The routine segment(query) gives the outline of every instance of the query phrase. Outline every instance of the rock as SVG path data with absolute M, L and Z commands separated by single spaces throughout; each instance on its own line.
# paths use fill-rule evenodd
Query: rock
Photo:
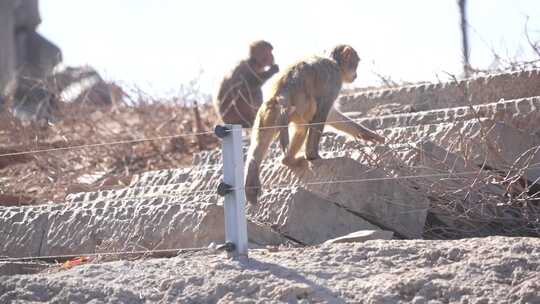
M 298 187 L 293 187 L 286 189 L 276 189 L 265 193 L 260 199 L 257 205 L 248 205 L 248 214 L 249 218 L 255 219 L 260 222 L 271 225 L 286 237 L 308 245 L 320 244 L 327 240 L 344 234 L 363 229 L 377 230 L 379 228 L 359 216 L 332 202 Z
M 66 67 L 55 72 L 53 78 L 56 85 L 56 89 L 59 93 L 60 99 L 65 102 L 99 106 L 109 106 L 113 104 L 121 102 L 125 93 L 116 85 L 106 83 L 95 69 L 88 66 L 82 67 Z
M 421 238 L 429 203 L 423 195 L 411 188 L 401 185 L 399 181 L 389 177 L 382 170 L 364 165 L 350 158 L 342 157 L 314 160 L 310 168 L 294 168 L 290 170 L 284 166 L 277 166 L 270 162 L 262 164 L 261 171 L 261 180 L 265 188 L 272 188 L 278 185 L 294 185 L 302 187 L 361 216 L 382 229 L 391 230 L 402 236 L 410 238 Z
M 345 243 L 350 243 L 365 242 L 371 240 L 391 240 L 393 237 L 393 231 L 377 230 L 364 230 L 362 231 L 357 231 L 337 238 L 326 241 L 324 244 Z

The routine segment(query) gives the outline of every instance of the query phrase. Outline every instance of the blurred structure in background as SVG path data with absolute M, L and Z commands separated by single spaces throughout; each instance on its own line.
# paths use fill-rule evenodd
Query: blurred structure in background
M 0 111 L 7 109 L 12 111 L 15 116 L 22 120 L 45 123 L 55 120 L 59 101 L 99 105 L 112 105 L 114 96 L 111 91 L 112 86 L 104 82 L 97 72 L 89 67 L 61 67 L 62 53 L 59 47 L 42 36 L 36 31 L 41 22 L 38 0 L 1 0 L 0 5 Z

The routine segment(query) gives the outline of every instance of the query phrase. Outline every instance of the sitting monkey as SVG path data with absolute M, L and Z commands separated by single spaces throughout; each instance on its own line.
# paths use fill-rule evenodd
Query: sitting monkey
M 279 134 L 284 153 L 283 164 L 290 166 L 295 166 L 312 160 L 319 159 L 319 143 L 327 118 L 330 125 L 355 137 L 371 141 L 384 143 L 384 138 L 360 124 L 354 122 L 332 107 L 341 89 L 343 82 L 350 83 L 355 80 L 359 58 L 355 50 L 347 45 L 339 45 L 332 50 L 329 58 L 317 57 L 301 61 L 288 68 L 280 77 L 275 84 L 271 98 L 264 102 L 257 113 L 251 135 L 251 143 L 247 155 L 246 178 L 245 183 L 246 197 L 249 202 L 256 203 L 257 197 L 260 192 L 259 168 L 271 143 Z M 293 130 L 290 142 L 288 129 L 289 123 L 293 125 Z M 303 146 L 305 151 L 305 157 L 297 156 Z
M 279 67 L 274 62 L 274 58 L 272 52 L 273 48 L 270 43 L 261 40 L 254 42 L 250 45 L 249 58 L 241 61 L 232 71 L 229 75 L 225 76 L 221 83 L 215 102 L 216 108 L 224 123 L 231 124 L 239 124 L 246 128 L 252 127 L 255 116 L 263 100 L 261 87 L 270 77 L 279 71 Z

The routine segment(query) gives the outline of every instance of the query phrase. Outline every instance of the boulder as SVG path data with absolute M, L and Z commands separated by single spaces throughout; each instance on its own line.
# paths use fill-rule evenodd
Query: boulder
M 320 244 L 329 239 L 361 229 L 377 230 L 380 229 L 360 216 L 353 213 L 333 202 L 310 192 L 300 187 L 291 187 L 283 189 L 275 189 L 264 193 L 256 205 L 248 205 L 247 213 L 249 217 L 263 223 L 270 225 L 275 229 L 288 238 L 303 244 L 308 245 Z
M 88 66 L 82 67 L 67 67 L 56 72 L 53 77 L 56 91 L 59 92 L 59 97 L 64 102 L 100 106 L 109 106 L 122 100 L 124 94 L 120 87 L 105 82 L 96 70 Z

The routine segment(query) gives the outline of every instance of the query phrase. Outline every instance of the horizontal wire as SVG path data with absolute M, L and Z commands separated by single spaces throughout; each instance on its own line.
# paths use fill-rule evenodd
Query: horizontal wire
M 129 140 L 101 143 L 90 144 L 71 146 L 57 148 L 45 149 L 41 149 L 25 151 L 0 154 L 0 157 L 11 156 L 23 155 L 28 154 L 33 154 L 49 152 L 60 151 L 75 149 L 93 148 L 98 147 L 116 145 L 128 144 L 144 142 L 151 141 L 163 140 L 182 137 L 198 136 L 201 135 L 214 134 L 214 131 L 206 131 L 208 132 L 190 133 L 186 133 L 175 135 L 162 136 L 158 137 Z
M 367 117 L 359 118 L 348 118 L 344 120 L 328 121 L 312 123 L 309 123 L 295 124 L 295 126 L 312 126 L 324 124 L 331 124 L 329 125 L 335 124 L 348 123 L 352 121 L 362 121 L 377 118 L 373 116 L 365 116 Z M 244 127 L 241 129 L 248 130 L 252 130 L 256 129 L 258 130 L 273 129 L 288 128 L 290 124 L 286 124 L 284 125 L 280 125 L 260 127 Z M 461 121 L 454 121 L 450 122 L 444 122 L 444 124 L 458 124 L 463 122 Z M 409 127 L 422 126 L 427 125 L 431 125 L 429 124 L 418 124 L 420 125 L 407 126 Z M 375 129 L 378 130 L 384 130 L 382 129 Z M 435 124 L 439 124 L 441 123 L 437 123 Z
M 186 133 L 175 135 L 164 136 L 158 137 L 137 139 L 112 142 L 81 145 L 62 147 L 58 148 L 44 149 L 33 150 L 1 154 L 0 157 L 41 153 L 75 149 L 91 148 L 105 146 L 138 143 L 143 142 L 169 139 L 181 137 L 199 136 L 202 135 L 214 134 L 214 131 L 205 131 L 207 132 L 190 133 Z M 355 119 L 333 121 L 329 121 L 314 123 L 295 124 L 298 126 L 312 126 L 324 124 L 332 124 L 347 123 L 351 121 L 360 121 L 367 118 L 357 118 Z M 281 125 L 262 127 L 251 127 L 253 128 L 245 127 L 241 129 L 245 130 L 250 130 L 259 129 L 257 130 L 274 129 L 287 128 L 290 126 L 288 125 Z M 384 146 L 384 144 L 377 145 L 365 145 L 365 147 L 369 147 Z M 224 130 L 224 132 L 232 132 L 232 130 Z
M 65 259 L 81 257 L 90 257 L 110 255 L 119 255 L 126 254 L 142 255 L 152 253 L 165 253 L 172 252 L 176 251 L 180 253 L 185 252 L 196 252 L 201 251 L 208 250 L 208 248 L 200 247 L 202 248 L 183 248 L 161 249 L 152 250 L 136 251 L 123 251 L 111 252 L 89 253 L 72 254 L 66 255 L 44 256 L 12 257 L 0 257 L 0 262 L 4 262 L 27 261 L 45 259 L 51 260 L 60 259 Z
M 459 176 L 476 175 L 490 171 L 480 170 L 475 171 L 457 172 L 412 175 L 400 176 L 394 176 L 370 178 L 349 179 L 328 181 L 304 182 L 286 185 L 282 184 L 269 184 L 261 186 L 247 186 L 235 187 L 231 190 L 262 189 L 272 190 L 275 189 L 279 190 L 288 189 L 292 187 L 297 187 L 313 185 L 335 184 L 346 183 L 357 183 L 374 181 L 395 180 L 401 180 L 417 178 L 442 177 L 447 177 L 444 179 L 455 179 Z M 92 200 L 93 202 L 100 199 L 107 200 L 121 201 L 141 198 L 178 198 L 179 196 L 199 194 L 217 194 L 217 189 L 207 189 L 188 191 L 172 191 L 162 194 L 133 195 L 125 197 L 120 197 L 116 198 L 110 197 L 97 198 Z M 146 188 L 143 186 L 131 187 L 123 188 L 125 189 L 137 189 Z M 64 203 L 60 204 L 54 204 L 54 206 L 60 206 L 72 204 L 73 203 Z M 95 193 L 101 191 L 99 190 L 95 191 L 85 192 L 78 192 L 81 193 Z M 170 185 L 160 185 L 162 186 L 148 186 L 151 187 L 165 187 Z M 24 208 L 30 208 L 35 206 L 20 206 Z M 173 185 L 178 185 L 183 183 L 178 183 Z M 120 208 L 127 208 L 125 207 L 117 207 Z
M 479 174 L 484 171 L 480 170 L 481 171 L 473 171 L 453 173 L 427 174 L 412 175 L 406 176 L 386 177 L 372 178 L 339 180 L 330 181 L 308 182 L 299 184 L 287 185 L 271 184 L 264 187 L 242 187 L 232 188 L 235 190 L 239 190 L 257 188 L 261 188 L 268 189 L 269 186 L 272 189 L 288 189 L 295 186 L 309 185 L 332 184 L 345 183 L 362 182 L 388 180 L 393 180 L 415 178 L 440 177 L 447 177 L 448 179 L 455 176 Z M 11 258 L 0 258 L 0 261 L 22 261 L 46 259 L 74 258 L 84 256 L 122 255 L 123 254 L 144 254 L 166 252 L 177 251 L 181 252 L 194 251 L 201 251 L 207 248 L 177 248 L 175 249 L 149 250 L 143 251 L 125 251 L 113 252 L 91 253 L 87 253 L 72 255 L 42 256 Z M 172 197 L 173 194 L 181 194 L 181 192 L 167 194 L 165 195 L 149 195 L 148 198 L 165 197 Z M 428 210 L 430 208 L 411 209 L 400 213 L 413 212 Z M 123 200 L 137 198 L 144 198 L 144 196 L 133 196 L 135 197 L 118 198 L 113 200 Z M 192 191 L 188 193 L 192 194 L 206 192 L 208 190 L 202 190 L 198 191 Z M 409 205 L 399 204 L 392 202 L 387 203 L 403 206 L 410 207 Z M 129 208 L 123 206 L 119 209 Z M 129 206 L 135 208 L 137 206 Z
M 32 154 L 49 152 L 76 149 L 91 148 L 105 146 L 127 144 L 144 142 L 149 141 L 163 140 L 181 137 L 199 136 L 202 135 L 214 134 L 214 131 L 205 131 L 207 132 L 189 133 L 185 133 L 176 135 L 172 135 L 157 137 L 128 140 L 111 142 L 90 144 L 47 149 L 41 149 L 17 152 L 10 153 L 0 154 L 0 157 L 21 155 L 28 154 Z M 340 121 L 335 121 L 315 123 L 297 124 L 299 126 L 304 126 L 317 125 L 329 123 L 329 124 L 338 123 L 347 123 L 349 120 L 344 120 Z M 273 126 L 257 128 L 241 128 L 245 130 L 260 129 L 283 128 L 288 127 L 288 125 L 280 125 L 278 126 Z M 225 132 L 232 132 L 232 130 L 225 130 Z M 359 119 L 350 119 L 354 121 Z
M 86 201 L 79 201 L 66 203 L 52 204 L 46 204 L 45 206 L 64 206 L 69 205 L 73 206 L 74 203 L 89 203 L 102 201 L 107 200 L 111 200 L 115 202 L 128 200 L 139 199 L 166 198 L 181 198 L 181 195 L 185 197 L 190 195 L 201 194 L 205 194 L 209 195 L 213 194 L 217 194 L 217 189 L 201 189 L 203 190 L 183 191 L 172 191 L 167 193 L 159 194 L 153 194 L 131 195 L 124 197 L 99 197 Z M 126 206 L 114 207 L 120 209 L 131 208 L 135 208 L 140 206 Z M 22 208 L 31 208 L 37 206 L 43 206 L 45 205 L 33 205 L 31 206 L 19 206 Z M 83 193 L 96 193 L 100 190 L 92 192 L 81 192 L 70 194 L 75 195 Z M 164 203 L 164 205 L 174 205 L 179 203 Z M 144 188 L 142 187 L 138 187 L 134 189 L 140 188 Z M 104 191 L 109 191 L 107 190 L 101 190 Z M 132 189 L 128 187 L 127 189 Z
M 467 171 L 469 172 L 445 173 L 430 174 L 420 175 L 396 176 L 392 177 L 364 178 L 366 179 L 354 179 L 338 180 L 330 181 L 308 182 L 288 185 L 278 184 L 272 184 L 261 186 L 235 187 L 234 190 L 251 189 L 287 189 L 291 187 L 307 185 L 335 184 L 344 183 L 368 182 L 371 181 L 396 180 L 416 178 L 441 177 L 448 177 L 449 180 L 452 176 L 471 175 L 478 174 L 483 171 Z

